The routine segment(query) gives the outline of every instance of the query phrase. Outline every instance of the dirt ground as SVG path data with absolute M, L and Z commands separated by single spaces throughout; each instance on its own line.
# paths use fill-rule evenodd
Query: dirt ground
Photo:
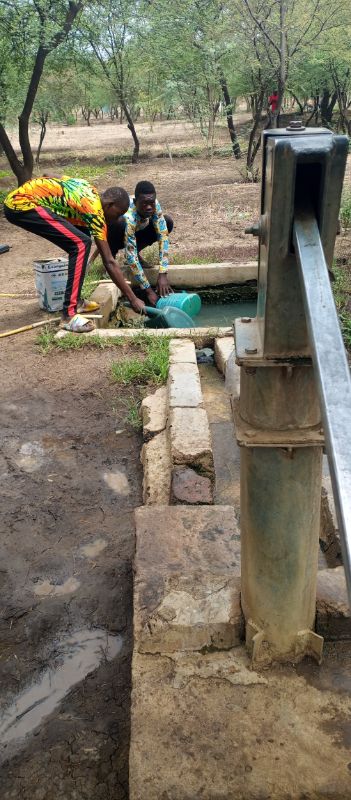
M 119 354 L 110 350 L 42 353 L 35 342 L 35 331 L 1 340 L 0 365 L 2 375 L 0 472 L 2 495 L 0 665 L 2 719 L 0 723 L 1 799 L 42 800 L 123 800 L 128 797 L 128 761 L 131 648 L 132 644 L 132 560 L 134 544 L 133 509 L 141 503 L 140 436 L 126 422 L 125 396 L 109 379 L 110 364 Z M 175 224 L 170 251 L 185 263 L 197 259 L 248 261 L 256 257 L 257 243 L 243 231 L 258 216 L 259 186 L 242 183 L 241 167 L 229 158 L 156 158 L 167 142 L 174 149 L 198 141 L 191 126 L 166 123 L 144 132 L 150 157 L 136 166 L 127 166 L 124 178 L 117 178 L 114 167 L 96 183 L 102 189 L 118 182 L 131 192 L 140 178 L 154 180 L 163 209 L 173 215 Z M 28 294 L 26 299 L 0 298 L 2 331 L 44 318 L 35 300 L 32 261 L 59 253 L 54 247 L 11 226 L 0 216 L 0 242 L 12 245 L 9 253 L 0 256 L 1 291 Z M 127 129 L 107 123 L 101 126 L 50 131 L 43 154 L 59 167 L 67 155 L 100 157 L 130 146 Z M 349 240 L 343 239 L 339 252 L 350 252 Z M 54 700 L 49 713 L 44 710 L 51 694 Z M 64 687 L 57 688 L 61 674 Z

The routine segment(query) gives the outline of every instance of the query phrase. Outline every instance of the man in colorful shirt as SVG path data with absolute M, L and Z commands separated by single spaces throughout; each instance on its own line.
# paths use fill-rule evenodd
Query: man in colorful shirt
M 4 202 L 4 212 L 8 221 L 40 236 L 55 244 L 68 253 L 68 278 L 63 308 L 64 327 L 73 332 L 87 332 L 93 328 L 93 323 L 77 313 L 77 307 L 84 278 L 91 245 L 91 236 L 93 237 L 106 269 L 111 278 L 127 298 L 135 311 L 143 311 L 144 303 L 135 296 L 112 255 L 107 239 L 107 224 L 113 224 L 128 209 L 129 197 L 126 191 L 119 187 L 110 187 L 100 197 L 96 189 L 86 181 L 64 176 L 60 178 L 45 176 L 27 182 L 7 195 Z
M 148 181 L 140 181 L 135 188 L 134 197 L 131 198 L 128 211 L 116 222 L 108 225 L 108 232 L 107 236 L 111 251 L 114 256 L 120 249 L 125 249 L 125 262 L 130 268 L 135 278 L 138 287 L 145 291 L 148 304 L 155 306 L 160 296 L 166 297 L 172 291 L 168 281 L 168 257 L 169 243 L 168 234 L 173 230 L 173 221 L 170 216 L 163 214 L 160 204 L 157 199 L 154 185 Z M 152 288 L 144 271 L 150 266 L 140 257 L 140 251 L 158 241 L 159 248 L 159 273 L 155 292 Z M 91 257 L 92 262 L 98 254 L 96 250 Z

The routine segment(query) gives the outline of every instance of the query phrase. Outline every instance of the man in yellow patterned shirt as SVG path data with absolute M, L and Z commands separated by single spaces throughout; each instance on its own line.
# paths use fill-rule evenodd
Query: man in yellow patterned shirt
M 94 240 L 108 274 L 130 302 L 135 311 L 142 312 L 145 304 L 136 297 L 112 255 L 107 239 L 107 225 L 116 222 L 129 206 L 129 195 L 121 187 L 110 187 L 100 197 L 95 187 L 84 180 L 64 176 L 60 178 L 45 176 L 28 181 L 8 194 L 4 202 L 4 213 L 8 221 L 24 229 L 40 236 L 55 244 L 68 253 L 68 278 L 63 308 L 64 327 L 73 332 L 87 332 L 95 326 L 76 311 L 84 278 L 91 245 L 91 235 Z

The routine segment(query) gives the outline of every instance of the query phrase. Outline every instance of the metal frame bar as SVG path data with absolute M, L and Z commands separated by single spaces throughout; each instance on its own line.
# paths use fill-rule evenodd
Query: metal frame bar
M 325 435 L 327 451 L 341 540 L 342 552 L 349 598 L 351 605 L 351 383 L 350 372 L 343 341 L 317 222 L 311 209 L 299 209 L 295 211 L 294 232 L 294 242 L 300 274 L 304 305 Z

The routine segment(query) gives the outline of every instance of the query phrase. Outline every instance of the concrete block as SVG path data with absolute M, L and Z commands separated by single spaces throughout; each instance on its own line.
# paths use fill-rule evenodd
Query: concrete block
M 164 430 L 167 422 L 167 387 L 161 387 L 155 391 L 155 393 L 144 398 L 141 404 L 141 413 L 142 417 L 144 438 L 147 440 L 156 434 Z
M 225 381 L 225 387 L 227 392 L 231 398 L 235 399 L 239 398 L 240 394 L 240 382 L 241 370 L 240 366 L 236 364 L 235 357 L 235 353 L 236 352 L 232 351 L 229 356 L 226 364 Z
M 240 577 L 214 576 L 210 572 L 197 575 L 165 578 L 163 585 L 163 595 L 158 606 L 147 613 L 145 608 L 141 607 L 149 584 L 139 583 L 136 577 L 134 600 L 134 638 L 136 650 L 143 653 L 159 653 L 164 654 L 181 651 L 227 650 L 241 643 L 244 633 L 244 621 L 240 603 Z
M 122 295 L 121 292 L 115 284 L 111 283 L 112 284 L 99 284 L 93 292 L 90 299 L 99 303 L 100 307 L 98 314 L 102 314 L 102 319 L 95 320 L 98 328 L 104 328 L 108 324 L 110 316 L 116 308 L 118 300 Z
M 317 633 L 323 636 L 326 640 L 345 639 L 351 639 L 351 613 L 348 599 L 344 569 L 341 565 L 333 569 L 326 569 L 318 572 L 317 587 L 316 626 Z
M 199 364 L 199 370 L 200 378 L 204 404 L 205 409 L 207 413 L 210 424 L 213 422 L 233 422 L 233 418 L 230 397 L 226 391 L 223 377 L 213 365 Z
M 209 286 L 209 287 L 239 283 L 243 283 L 257 279 L 258 269 L 257 261 L 250 261 L 250 262 L 239 264 L 235 264 L 231 262 L 221 262 L 209 264 L 198 264 L 170 265 L 168 271 L 169 280 L 173 288 L 184 288 L 191 289 Z M 158 276 L 158 268 L 152 268 L 147 271 L 149 280 L 152 285 L 156 284 Z M 133 283 L 134 277 L 130 271 L 129 276 Z
M 155 505 L 168 504 L 170 499 L 171 477 L 171 466 L 169 446 L 167 434 L 165 430 L 155 435 L 149 442 L 143 445 L 141 453 L 141 461 L 143 465 L 143 501 L 145 505 Z
M 195 345 L 190 339 L 186 340 L 180 340 L 172 339 L 169 346 L 170 364 L 183 363 L 197 364 L 196 358 Z
M 203 347 L 212 346 L 214 337 L 227 337 L 231 332 L 231 327 L 199 327 L 191 330 L 191 337 L 196 343 L 198 347 Z M 118 329 L 110 328 L 98 329 L 97 331 L 85 334 L 85 336 L 90 336 L 96 335 L 105 338 L 119 338 L 132 339 L 140 335 L 140 327 L 138 328 L 132 328 Z M 172 338 L 185 339 L 189 339 L 189 329 L 175 328 L 172 331 Z M 156 337 L 169 337 L 169 329 L 154 329 L 151 334 Z M 59 330 L 54 338 L 61 339 L 68 335 L 68 331 Z M 146 331 L 150 334 L 151 330 Z
M 192 467 L 201 474 L 212 479 L 214 478 L 214 468 L 211 435 L 206 411 L 202 408 L 174 408 L 170 409 L 169 423 L 171 458 L 173 466 L 179 465 Z
M 305 798 L 346 799 L 350 797 L 350 749 L 348 735 L 350 700 L 347 689 L 349 656 L 340 654 L 332 669 L 328 665 L 296 673 L 294 668 L 257 672 L 251 668 L 244 648 L 238 647 L 228 652 L 170 654 L 166 657 L 134 653 L 132 669 L 132 691 L 129 800 L 269 800 L 301 800 Z M 337 681 L 338 668 L 343 680 Z
M 215 361 L 217 367 L 221 373 L 225 376 L 227 363 L 230 356 L 234 351 L 234 336 L 219 339 L 221 338 L 216 338 L 214 347 Z
M 215 472 L 214 502 L 217 504 L 233 504 L 238 520 L 240 515 L 240 449 L 236 441 L 234 423 L 229 421 L 210 423 Z
M 193 469 L 180 467 L 173 470 L 172 477 L 172 501 L 175 503 L 186 503 L 190 505 L 201 504 L 211 504 L 213 501 L 213 492 L 211 479 L 198 475 Z
M 194 573 L 207 572 L 216 575 L 240 576 L 240 534 L 232 506 L 166 506 L 140 507 L 135 510 L 136 538 L 135 572 L 138 578 L 145 581 L 153 575 L 154 608 L 159 604 L 158 587 L 158 579 L 163 576 L 178 575 L 189 575 Z M 150 605 L 150 600 L 145 599 L 145 605 Z
M 172 652 L 176 650 L 199 650 L 212 647 L 225 648 L 231 647 L 238 643 L 243 632 L 243 622 L 240 604 L 240 538 L 232 507 L 179 506 L 167 507 L 156 507 L 136 509 L 136 552 L 134 566 L 134 629 L 135 647 L 142 652 Z
M 202 406 L 203 400 L 198 369 L 196 364 L 184 364 L 176 363 L 170 365 L 168 380 L 168 401 L 170 409 L 179 407 L 186 408 L 196 408 Z

